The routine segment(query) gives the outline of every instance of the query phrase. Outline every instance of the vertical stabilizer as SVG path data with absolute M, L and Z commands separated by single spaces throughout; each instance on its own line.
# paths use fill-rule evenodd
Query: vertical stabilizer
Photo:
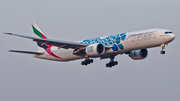
M 33 22 L 32 26 L 35 36 L 39 38 L 47 39 L 47 38 L 42 31 L 35 22 L 34 24 Z M 45 48 L 44 48 L 42 44 L 37 42 L 37 43 L 39 50 L 40 51 L 44 51 Z

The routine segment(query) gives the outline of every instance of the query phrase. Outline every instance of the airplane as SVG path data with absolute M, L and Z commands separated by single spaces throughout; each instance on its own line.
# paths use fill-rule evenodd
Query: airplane
M 4 34 L 16 36 L 25 38 L 30 39 L 36 42 L 39 50 L 36 52 L 29 51 L 13 50 L 8 50 L 11 52 L 16 52 L 20 53 L 33 54 L 34 57 L 44 59 L 58 61 L 65 61 L 63 62 L 71 61 L 79 59 L 86 59 L 80 63 L 82 64 L 80 65 L 85 65 L 85 66 L 91 63 L 93 63 L 93 59 L 91 58 L 96 58 L 105 59 L 109 58 L 110 60 L 105 66 L 110 68 L 118 64 L 118 62 L 114 60 L 115 56 L 119 55 L 120 54 L 127 54 L 131 58 L 134 60 L 139 60 L 144 59 L 147 57 L 148 53 L 147 48 L 151 48 L 160 46 L 163 48 L 160 52 L 161 54 L 165 54 L 164 48 L 169 45 L 167 44 L 169 43 L 175 39 L 175 35 L 169 30 L 165 29 L 157 28 L 150 29 L 131 32 L 122 33 L 118 34 L 101 37 L 72 42 L 59 40 L 48 39 L 41 30 L 36 23 L 33 23 L 32 26 L 35 36 L 35 37 L 28 36 L 10 33 L 4 33 Z

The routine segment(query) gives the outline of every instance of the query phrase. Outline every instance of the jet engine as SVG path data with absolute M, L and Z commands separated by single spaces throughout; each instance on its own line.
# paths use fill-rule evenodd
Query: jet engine
M 129 53 L 129 57 L 130 57 L 135 60 L 145 59 L 147 57 L 148 53 L 147 49 L 142 49 L 138 50 L 134 50 Z
M 98 43 L 96 44 L 92 44 L 88 46 L 87 46 L 85 51 L 87 55 L 92 56 L 97 56 L 101 55 L 105 52 L 105 48 L 103 44 Z

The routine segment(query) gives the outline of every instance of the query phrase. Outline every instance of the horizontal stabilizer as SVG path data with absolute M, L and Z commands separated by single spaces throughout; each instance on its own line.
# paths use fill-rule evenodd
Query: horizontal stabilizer
M 25 51 L 13 50 L 9 50 L 9 52 L 13 52 L 22 53 L 31 54 L 40 55 L 44 53 L 37 52 Z

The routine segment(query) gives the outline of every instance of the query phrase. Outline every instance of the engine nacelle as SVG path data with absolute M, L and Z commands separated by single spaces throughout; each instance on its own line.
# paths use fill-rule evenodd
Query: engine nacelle
M 148 53 L 147 49 L 142 49 L 138 50 L 134 50 L 129 53 L 129 57 L 130 57 L 135 60 L 145 59 L 147 57 Z
M 105 48 L 103 44 L 98 43 L 96 44 L 92 44 L 86 47 L 86 51 L 85 49 L 87 55 L 92 56 L 97 56 L 101 55 L 105 52 Z

